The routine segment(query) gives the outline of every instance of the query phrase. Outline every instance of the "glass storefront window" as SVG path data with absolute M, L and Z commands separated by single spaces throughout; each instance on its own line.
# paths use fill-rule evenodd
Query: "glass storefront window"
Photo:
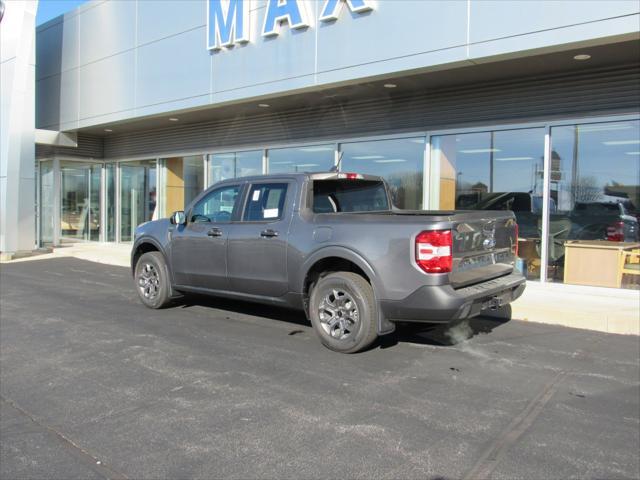
M 319 172 L 328 172 L 335 165 L 335 149 L 333 145 L 314 145 L 301 147 L 270 149 L 267 151 L 268 161 L 268 169 L 269 173 Z
M 234 152 L 218 154 L 213 154 L 209 156 L 209 185 L 213 184 L 226 179 L 262 174 L 263 150 L 256 150 L 254 151 Z
M 115 163 L 105 164 L 105 208 L 106 212 L 105 217 L 105 241 L 110 242 L 116 242 L 116 208 L 115 204 L 116 198 L 115 194 L 116 188 L 115 178 L 117 167 Z
M 54 175 L 53 160 L 40 162 L 40 242 L 43 244 L 51 244 L 54 240 L 54 212 L 55 206 L 54 183 Z
M 61 184 L 61 236 L 69 239 L 98 241 L 100 229 L 100 189 L 101 165 L 70 162 L 60 162 Z
M 142 160 L 144 161 L 126 162 L 120 163 L 120 241 L 125 242 L 132 241 L 135 229 L 139 224 L 158 218 L 157 205 L 156 160 Z
M 544 128 L 525 129 L 436 136 L 431 138 L 434 175 L 432 198 L 435 208 L 444 209 L 513 210 L 519 225 L 519 255 L 522 260 L 520 267 L 530 278 L 540 278 L 541 256 L 544 148 Z
M 204 162 L 202 156 L 191 156 L 187 157 L 176 157 L 164 159 L 165 171 L 165 175 L 164 184 L 161 189 L 164 200 L 164 216 L 169 216 L 175 211 L 184 210 L 187 205 L 204 189 Z
M 550 206 L 548 279 L 555 281 L 577 284 L 617 287 L 621 286 L 638 288 L 638 275 L 621 275 L 622 264 L 627 263 L 627 270 L 638 269 L 638 256 L 632 252 L 640 252 L 638 223 L 640 202 L 640 121 L 619 122 L 551 127 L 551 137 Z M 633 253 L 623 257 L 624 252 Z
M 402 209 L 419 210 L 423 208 L 423 186 L 425 138 L 421 137 L 346 143 L 340 144 L 341 162 L 341 171 L 383 176 L 391 188 L 393 201 L 395 206 Z

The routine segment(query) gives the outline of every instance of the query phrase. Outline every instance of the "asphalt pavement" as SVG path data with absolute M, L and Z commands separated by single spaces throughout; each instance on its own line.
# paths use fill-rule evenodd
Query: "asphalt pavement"
M 511 320 L 478 318 L 449 329 L 442 327 L 422 331 L 404 327 L 367 352 L 344 356 L 323 348 L 301 312 L 216 299 L 190 298 L 169 309 L 154 312 L 139 304 L 128 269 L 69 258 L 3 264 L 0 268 L 0 479 L 43 478 L 55 479 L 92 478 L 160 479 L 171 478 L 344 478 L 443 479 L 640 478 L 640 347 L 639 338 Z

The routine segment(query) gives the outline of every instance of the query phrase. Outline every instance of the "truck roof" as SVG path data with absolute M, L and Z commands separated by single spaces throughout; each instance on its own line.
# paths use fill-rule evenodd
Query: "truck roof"
M 232 183 L 240 181 L 245 182 L 262 181 L 272 179 L 284 179 L 282 178 L 295 179 L 300 181 L 309 180 L 315 180 L 348 179 L 347 175 L 353 173 L 357 175 L 356 179 L 361 180 L 380 181 L 383 179 L 379 176 L 364 174 L 360 174 L 356 172 L 297 172 L 295 173 L 276 173 L 241 177 L 230 179 L 226 179 L 215 183 Z

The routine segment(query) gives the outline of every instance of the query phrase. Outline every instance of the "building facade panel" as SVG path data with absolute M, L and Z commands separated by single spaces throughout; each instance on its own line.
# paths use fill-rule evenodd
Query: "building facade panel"
M 179 4 L 162 0 L 146 0 L 138 3 L 137 12 L 137 45 L 143 45 L 153 42 L 197 28 L 206 26 L 206 3 L 198 0 L 181 0 Z
M 184 63 L 195 62 L 199 79 L 177 75 L 169 92 L 163 91 L 153 75 L 128 77 L 128 66 L 104 70 L 103 82 L 108 90 L 125 76 L 131 89 L 138 92 L 156 92 L 147 98 L 143 95 L 132 106 L 127 103 L 127 115 L 116 115 L 108 102 L 104 107 L 79 114 L 81 127 L 147 115 L 158 111 L 152 106 L 190 97 L 206 83 L 210 105 L 347 83 L 383 75 L 400 75 L 406 72 L 436 70 L 492 60 L 506 54 L 513 58 L 529 55 L 536 51 L 558 51 L 579 45 L 604 44 L 622 36 L 637 37 L 639 6 L 635 1 L 593 2 L 580 3 L 551 1 L 530 3 L 443 1 L 371 1 L 372 11 L 352 14 L 345 5 L 337 21 L 325 22 L 318 20 L 324 2 L 298 1 L 306 7 L 308 28 L 292 29 L 285 21 L 276 37 L 265 38 L 261 34 L 266 12 L 266 2 L 250 4 L 249 42 L 209 53 L 205 41 L 196 40 L 194 31 L 206 25 L 206 1 L 189 3 L 179 7 L 170 2 L 150 2 L 134 0 L 125 2 L 108 1 L 90 4 L 62 18 L 61 27 L 46 24 L 39 28 L 40 58 L 50 58 L 42 64 L 38 79 L 55 72 L 55 64 L 60 63 L 62 69 L 73 68 L 75 53 L 79 47 L 80 68 L 87 70 L 93 62 L 132 51 L 139 60 L 134 70 L 160 72 L 184 55 Z M 169 47 L 166 57 L 146 53 L 162 37 Z M 56 36 L 61 28 L 63 40 L 45 42 L 47 35 Z M 211 69 L 205 73 L 202 59 L 209 55 Z M 52 118 L 56 112 L 42 112 L 40 118 Z M 74 31 L 79 28 L 79 41 L 73 41 Z M 97 88 L 89 96 L 99 95 Z M 175 8 L 180 8 L 180 15 L 175 15 Z M 175 35 L 183 40 L 170 40 Z M 193 43 L 186 40 L 193 35 Z
M 329 23 L 320 23 L 317 27 L 318 47 L 317 69 L 318 73 L 349 68 L 363 64 L 375 64 L 379 62 L 406 57 L 412 61 L 408 68 L 423 68 L 433 65 L 428 58 L 415 56 L 419 54 L 434 51 L 454 49 L 467 43 L 467 0 L 455 0 L 444 2 L 433 0 L 416 1 L 408 0 L 397 0 L 392 2 L 377 2 L 376 10 L 362 14 L 349 14 L 348 9 L 343 7 L 339 20 Z M 444 51 L 443 58 L 438 59 L 438 63 L 450 63 L 457 60 L 455 53 L 450 57 Z
M 80 65 L 84 66 L 88 64 L 134 48 L 136 36 L 136 17 L 137 1 L 108 1 L 89 6 L 79 14 L 80 28 Z
M 640 75 L 637 65 L 570 75 L 559 75 L 549 78 L 488 83 L 483 85 L 442 88 L 429 92 L 404 96 L 381 96 L 372 100 L 345 102 L 335 106 L 327 105 L 295 109 L 282 113 L 264 113 L 202 123 L 191 126 L 179 126 L 151 131 L 110 136 L 105 142 L 105 157 L 110 158 L 124 158 L 148 154 L 160 155 L 175 152 L 187 152 L 219 148 L 324 138 L 333 139 L 351 136 L 450 128 L 459 126 L 526 121 L 537 119 L 635 111 L 638 107 L 638 85 Z
M 244 89 L 258 85 L 273 85 L 277 82 L 297 78 L 306 77 L 305 86 L 311 86 L 315 83 L 313 77 L 316 67 L 316 36 L 310 28 L 296 30 L 283 25 L 276 37 L 261 37 L 261 31 L 266 10 L 263 8 L 250 11 L 249 43 L 236 45 L 231 49 L 224 49 L 212 52 L 213 70 L 212 89 L 214 94 L 233 91 L 236 98 L 244 96 Z M 304 2 L 308 17 L 312 18 L 317 2 Z M 287 83 L 282 83 L 282 88 L 288 88 Z M 269 91 L 273 91 L 278 87 L 272 87 Z
M 633 0 L 610 0 L 605 2 L 573 0 L 559 2 L 555 1 L 521 0 L 510 2 L 498 0 L 470 0 L 469 43 L 474 44 L 507 37 L 521 36 L 527 34 L 544 31 L 563 29 L 574 25 L 604 21 L 611 18 L 637 14 L 639 10 L 638 3 Z M 553 41 L 557 38 L 554 34 L 546 37 L 549 44 L 560 43 Z
M 129 116 L 133 112 L 135 105 L 135 53 L 133 49 L 83 66 L 79 70 L 80 87 L 79 92 L 79 120 L 87 120 L 91 124 L 91 119 L 110 114 L 121 112 L 130 111 Z
M 80 46 L 79 37 L 79 18 L 77 14 L 56 22 L 49 23 L 47 27 L 39 32 L 36 47 L 37 80 L 75 68 L 79 67 L 79 50 Z
M 168 37 L 140 47 L 137 52 L 135 93 L 136 97 L 136 106 L 149 106 L 177 100 L 208 95 L 210 90 L 211 59 L 207 51 L 202 46 L 206 41 L 206 27 L 200 27 L 184 33 Z

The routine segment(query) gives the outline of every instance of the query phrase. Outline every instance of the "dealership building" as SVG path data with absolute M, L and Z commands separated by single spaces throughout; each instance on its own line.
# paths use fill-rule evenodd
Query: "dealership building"
M 198 193 L 219 180 L 256 174 L 328 170 L 338 163 L 342 171 L 382 175 L 391 185 L 396 206 L 407 209 L 515 209 L 520 226 L 520 266 L 532 280 L 618 287 L 638 283 L 632 276 L 619 277 L 621 251 L 633 251 L 640 208 L 640 4 L 635 0 L 605 1 L 535 0 L 504 1 L 476 0 L 230 0 L 95 0 L 36 28 L 34 62 L 22 61 L 33 77 L 35 94 L 35 131 L 23 127 L 22 141 L 3 123 L 2 251 L 9 252 L 68 242 L 131 242 L 136 225 L 184 209 Z M 15 119 L 16 99 L 2 117 Z M 20 155 L 11 154 L 10 142 L 23 144 Z M 12 12 L 9 1 L 3 27 Z M 597 263 L 599 273 L 583 265 Z M 34 32 L 22 31 L 24 42 Z

